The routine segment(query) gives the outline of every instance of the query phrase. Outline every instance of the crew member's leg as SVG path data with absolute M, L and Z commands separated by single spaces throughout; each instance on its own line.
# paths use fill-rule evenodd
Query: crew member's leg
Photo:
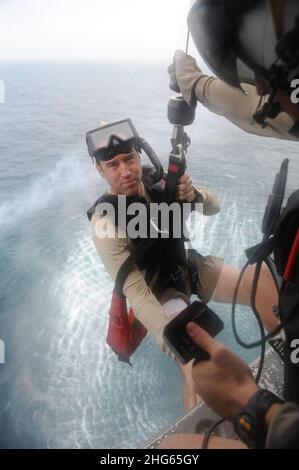
M 178 360 L 176 361 L 178 364 L 184 379 L 183 401 L 185 412 L 189 411 L 194 407 L 201 401 L 201 397 L 196 393 L 194 386 L 194 381 L 192 375 L 192 361 L 185 365 L 182 365 Z
M 258 311 L 261 316 L 262 321 L 268 331 L 272 331 L 278 324 L 278 321 L 276 317 L 273 313 L 273 305 L 277 305 L 278 300 L 278 296 L 274 281 L 266 264 L 263 263 L 258 284 L 256 296 L 256 306 Z M 219 302 L 230 303 L 232 302 L 234 291 L 240 274 L 240 270 L 234 267 L 224 265 L 220 273 L 216 287 L 213 294 L 212 299 Z M 255 265 L 248 267 L 245 272 L 238 292 L 237 303 L 245 305 L 251 305 L 251 291 L 255 270 Z
M 159 445 L 159 449 L 201 449 L 202 447 L 204 436 L 200 434 L 175 434 L 164 439 Z M 209 441 L 208 445 L 208 449 L 249 449 L 243 442 L 236 440 L 213 436 Z

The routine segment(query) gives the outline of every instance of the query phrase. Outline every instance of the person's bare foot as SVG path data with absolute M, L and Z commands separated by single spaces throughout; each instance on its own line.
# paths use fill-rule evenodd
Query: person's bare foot
M 200 403 L 202 399 L 199 395 L 194 392 L 193 386 L 191 389 L 189 384 L 185 383 L 184 386 L 184 395 L 183 400 L 184 404 L 184 408 L 186 412 L 190 410 Z
M 184 408 L 186 412 L 190 410 L 198 404 L 202 400 L 200 396 L 196 393 L 194 386 L 194 383 L 192 375 L 192 361 L 185 365 L 179 364 L 184 380 L 184 385 L 183 398 Z

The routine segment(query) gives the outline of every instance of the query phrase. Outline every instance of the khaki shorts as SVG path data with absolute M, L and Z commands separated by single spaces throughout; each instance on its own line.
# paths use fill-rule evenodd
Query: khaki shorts
M 198 276 L 198 280 L 196 283 L 196 290 L 195 295 L 197 295 L 202 302 L 207 303 L 211 298 L 217 284 L 223 264 L 223 259 L 215 256 L 196 256 L 196 261 Z M 192 292 L 191 287 L 189 271 L 186 267 L 182 267 L 182 280 L 186 290 L 185 293 L 180 292 L 174 288 L 170 288 L 164 291 L 159 300 L 162 305 L 171 299 L 176 298 L 180 298 L 188 304 L 191 296 L 194 292 Z

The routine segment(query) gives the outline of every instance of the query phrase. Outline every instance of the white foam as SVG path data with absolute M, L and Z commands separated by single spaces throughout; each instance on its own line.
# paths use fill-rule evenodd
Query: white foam
M 15 223 L 19 225 L 23 219 L 36 213 L 44 209 L 52 202 L 60 196 L 81 186 L 86 184 L 86 178 L 78 156 L 74 154 L 59 160 L 52 171 L 43 176 L 30 186 L 23 188 L 12 198 L 1 203 L 0 208 L 0 225 L 4 227 Z

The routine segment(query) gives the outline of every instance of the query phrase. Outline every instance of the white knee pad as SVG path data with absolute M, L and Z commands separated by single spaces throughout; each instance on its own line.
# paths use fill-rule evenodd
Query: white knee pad
M 173 298 L 175 299 L 171 299 L 164 304 L 163 307 L 166 318 L 170 318 L 174 317 L 187 307 L 187 303 L 180 298 Z

